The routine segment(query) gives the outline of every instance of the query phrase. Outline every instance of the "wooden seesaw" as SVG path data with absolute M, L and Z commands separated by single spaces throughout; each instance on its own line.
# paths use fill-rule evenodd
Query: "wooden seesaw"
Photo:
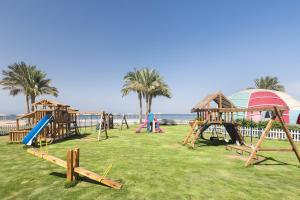
M 42 152 L 36 149 L 32 148 L 27 150 L 27 152 L 33 155 L 41 158 L 58 165 L 67 169 L 67 181 L 71 181 L 78 180 L 79 178 L 79 174 L 87 177 L 90 179 L 115 189 L 121 189 L 122 185 L 122 184 L 113 180 L 106 178 L 106 174 L 102 176 L 90 171 L 85 169 L 85 168 L 79 166 L 79 148 L 75 148 L 74 150 L 68 150 L 67 153 L 67 161 L 65 161 L 56 157 L 49 155 L 45 152 Z

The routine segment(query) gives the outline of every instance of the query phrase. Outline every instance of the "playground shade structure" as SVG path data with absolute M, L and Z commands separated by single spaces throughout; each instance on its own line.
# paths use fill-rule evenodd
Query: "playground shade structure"
M 287 106 L 288 110 L 284 111 L 283 115 L 283 119 L 285 123 L 290 124 L 300 124 L 300 102 L 295 99 L 289 95 L 283 92 L 263 89 L 246 89 L 248 90 L 243 90 L 232 95 L 228 97 L 237 107 L 242 108 L 257 108 L 269 106 Z M 260 121 L 269 120 L 271 117 L 271 112 L 267 111 L 263 111 L 261 112 L 255 112 L 237 113 L 235 118 L 252 120 L 257 122 Z

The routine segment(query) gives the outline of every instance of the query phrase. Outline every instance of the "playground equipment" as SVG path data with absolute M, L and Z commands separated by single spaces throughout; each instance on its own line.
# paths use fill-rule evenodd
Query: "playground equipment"
M 293 151 L 300 163 L 300 155 L 296 146 L 289 131 L 284 122 L 283 117 L 283 113 L 289 108 L 282 106 L 264 106 L 252 108 L 238 108 L 228 99 L 220 92 L 217 92 L 206 97 L 195 106 L 192 110 L 192 112 L 197 112 L 197 120 L 191 122 L 191 130 L 184 139 L 183 145 L 189 145 L 194 148 L 195 144 L 199 137 L 203 138 L 203 133 L 209 126 L 214 125 L 223 125 L 228 133 L 231 139 L 231 143 L 235 143 L 238 145 L 227 145 L 225 149 L 235 149 L 240 151 L 249 153 L 250 155 L 247 159 L 243 159 L 246 161 L 245 166 L 247 166 L 263 161 L 258 159 L 258 151 Z M 246 144 L 244 139 L 237 129 L 238 124 L 234 121 L 234 116 L 239 113 L 250 112 L 260 112 L 262 111 L 269 111 L 272 115 L 272 116 L 261 136 L 256 145 L 252 146 Z M 283 129 L 292 148 L 262 148 L 262 143 L 272 127 L 272 123 L 277 119 L 281 124 Z M 211 107 L 212 102 L 216 103 L 216 107 Z
M 123 125 L 126 125 L 126 128 L 129 129 L 129 126 L 127 122 L 126 116 L 124 113 L 122 119 L 120 129 L 121 131 L 123 129 Z
M 113 115 L 111 114 L 109 114 L 103 111 L 102 112 L 96 111 L 90 111 L 88 112 L 77 112 L 79 125 L 85 129 L 88 127 L 92 128 L 94 126 L 99 126 L 99 122 L 102 114 L 106 118 L 104 119 L 106 123 L 107 129 L 112 129 L 114 128 L 113 119 Z M 102 127 L 104 127 L 103 125 Z
M 163 131 L 160 127 L 160 125 L 157 119 L 151 111 L 147 116 L 147 117 L 142 124 L 141 123 L 138 129 L 136 129 L 136 133 L 140 133 L 142 129 L 143 128 L 147 128 L 147 132 L 149 133 L 154 132 L 159 133 L 163 133 Z
M 97 138 L 99 142 L 101 139 L 101 134 L 104 133 L 105 135 L 105 139 L 109 138 L 108 137 L 107 132 L 107 130 L 109 126 L 109 115 L 108 117 L 107 113 L 103 112 L 101 113 L 99 113 L 98 118 L 98 122 L 96 126 L 96 130 L 98 131 L 98 136 Z
M 111 128 L 113 128 L 113 123 L 112 114 L 109 114 L 103 111 L 101 112 L 78 112 L 77 114 L 81 116 L 86 116 L 90 118 L 90 126 L 92 129 L 93 125 L 96 127 L 96 131 L 98 132 L 98 136 L 97 137 L 98 141 L 100 141 L 102 137 L 102 135 L 103 133 L 106 140 L 108 137 L 107 130 Z M 98 123 L 94 124 L 93 121 L 93 115 L 95 118 L 95 116 L 97 117 L 96 122 Z M 86 123 L 85 124 L 85 130 L 86 128 Z M 85 117 L 85 122 L 86 122 L 86 118 Z
M 53 142 L 53 141 L 80 134 L 77 124 L 77 110 L 70 108 L 70 105 L 65 105 L 53 100 L 44 99 L 38 102 L 32 104 L 34 111 L 17 118 L 16 123 L 16 131 L 11 131 L 9 135 L 9 142 L 22 142 L 27 145 L 31 145 L 34 140 L 41 141 L 48 141 Z M 32 129 L 19 130 L 19 119 L 28 119 L 30 127 L 32 125 Z
M 228 97 L 235 105 L 241 108 L 251 108 L 263 106 L 267 105 L 272 106 L 286 106 L 289 108 L 283 112 L 283 117 L 285 124 L 300 124 L 300 102 L 288 94 L 284 92 L 277 91 L 264 89 L 246 89 L 233 94 Z M 270 120 L 271 116 L 269 111 L 263 111 L 259 112 L 248 113 L 250 112 L 243 113 L 239 113 L 235 118 L 241 119 L 245 117 L 246 119 L 250 120 L 250 117 L 255 122 L 266 120 Z
M 60 166 L 67 169 L 67 180 L 70 181 L 78 180 L 80 175 L 86 176 L 90 179 L 115 189 L 121 189 L 122 185 L 122 184 L 116 181 L 106 178 L 106 176 L 111 168 L 113 166 L 111 165 L 109 166 L 102 176 L 95 173 L 84 168 L 79 166 L 79 150 L 80 149 L 76 148 L 73 150 L 68 150 L 67 153 L 67 161 L 62 160 L 56 157 L 49 155 L 47 154 L 49 153 L 39 151 L 33 148 L 31 148 L 27 150 L 27 152 L 33 155 L 41 158 Z

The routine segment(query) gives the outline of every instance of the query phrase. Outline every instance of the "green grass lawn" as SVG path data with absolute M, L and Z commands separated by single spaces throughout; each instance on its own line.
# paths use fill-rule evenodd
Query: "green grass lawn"
M 244 168 L 244 162 L 226 157 L 236 153 L 232 151 L 226 151 L 223 145 L 209 145 L 201 144 L 197 149 L 193 150 L 179 144 L 189 130 L 189 126 L 169 126 L 164 127 L 166 134 L 135 134 L 133 129 L 120 131 L 117 129 L 109 130 L 109 139 L 98 142 L 95 130 L 87 129 L 84 137 L 71 139 L 47 146 L 50 154 L 65 159 L 67 148 L 80 147 L 80 165 L 90 170 L 101 174 L 111 162 L 113 167 L 107 176 L 125 184 L 121 190 L 116 190 L 90 182 L 85 179 L 81 181 L 74 187 L 66 189 L 64 185 L 65 181 L 65 169 L 41 159 L 28 154 L 21 144 L 7 144 L 7 137 L 0 137 L 0 199 L 127 199 L 248 199 L 300 199 L 300 169 L 295 155 L 291 153 L 266 153 L 281 162 L 270 161 L 248 168 Z M 288 147 L 288 143 L 284 141 L 274 141 L 268 140 L 264 146 Z

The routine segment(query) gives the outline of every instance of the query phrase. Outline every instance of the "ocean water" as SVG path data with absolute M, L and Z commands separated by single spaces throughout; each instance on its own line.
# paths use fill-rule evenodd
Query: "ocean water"
M 190 120 L 196 118 L 196 114 L 164 114 L 158 113 L 154 115 L 160 120 L 164 119 L 175 120 Z M 96 119 L 99 117 L 96 115 L 81 115 L 80 114 L 79 119 L 83 120 L 86 119 L 90 120 L 92 117 L 92 119 Z M 15 120 L 17 116 L 18 115 L 8 115 L 4 117 L 2 116 L 0 116 L 0 120 Z M 138 114 L 134 114 L 130 113 L 126 114 L 125 112 L 126 118 L 127 119 L 129 119 L 133 120 L 138 119 Z M 123 114 L 113 113 L 114 119 L 121 119 L 123 118 Z M 145 116 L 145 114 L 143 117 L 144 120 Z
M 196 118 L 196 114 L 163 114 L 157 113 L 159 114 L 155 114 L 155 117 L 160 120 L 164 119 L 175 120 L 189 120 L 194 119 Z M 124 114 L 126 115 L 126 119 L 135 120 L 136 120 L 140 117 L 139 116 L 138 114 L 133 114 L 129 113 L 131 114 Z M 80 114 L 79 119 L 96 119 L 99 117 L 95 115 L 81 115 Z M 117 114 L 113 113 L 114 119 L 121 119 L 123 118 L 123 114 Z M 145 115 L 143 115 L 143 120 L 145 117 Z

